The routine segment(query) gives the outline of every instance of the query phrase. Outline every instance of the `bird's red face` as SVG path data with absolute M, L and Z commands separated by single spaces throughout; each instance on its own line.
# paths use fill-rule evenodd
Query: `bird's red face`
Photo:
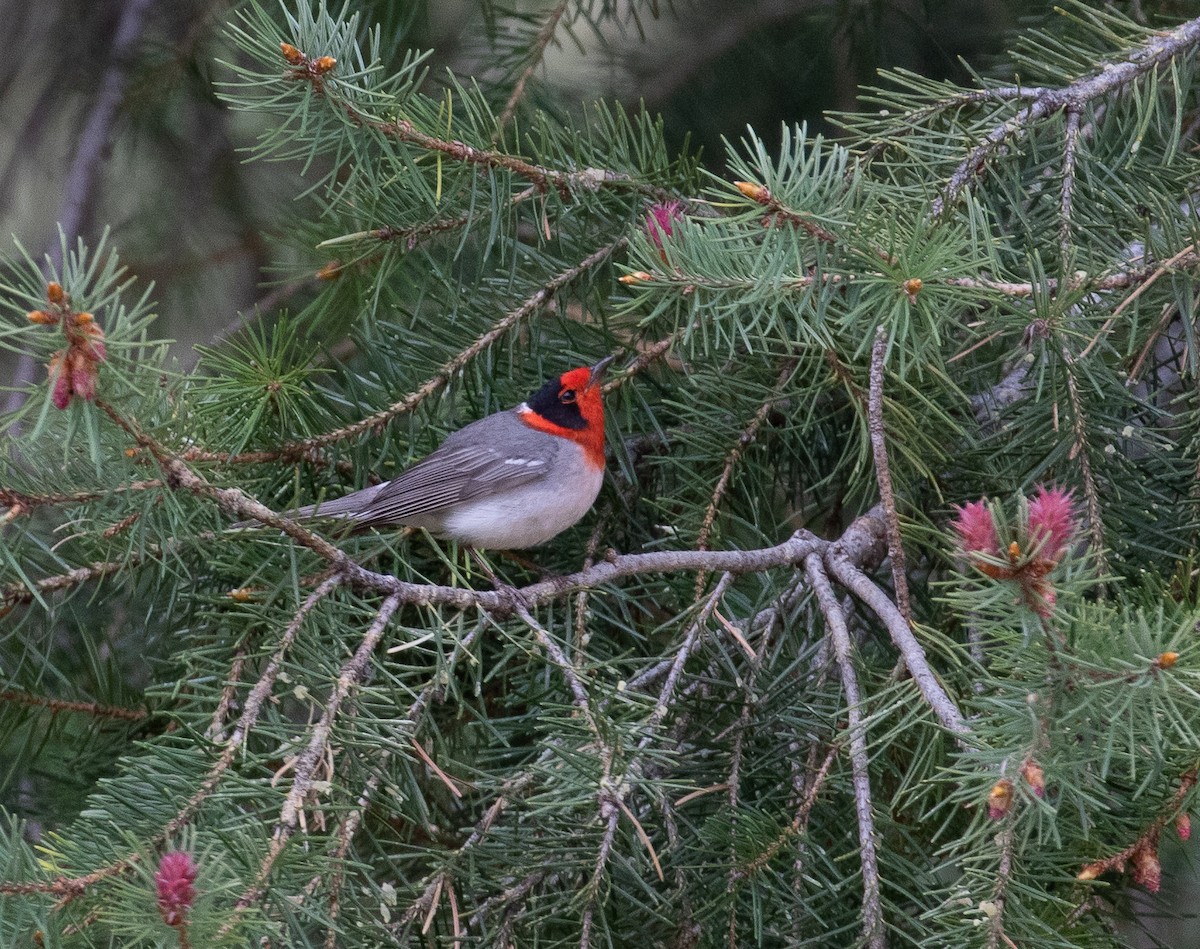
M 600 468 L 604 462 L 604 419 L 602 377 L 611 357 L 591 367 L 575 368 L 548 382 L 526 401 L 527 411 L 522 413 L 522 419 L 531 427 L 575 441 L 587 451 L 589 459 Z

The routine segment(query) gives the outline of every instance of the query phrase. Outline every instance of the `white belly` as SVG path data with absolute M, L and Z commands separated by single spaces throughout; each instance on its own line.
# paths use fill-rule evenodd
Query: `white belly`
M 603 479 L 603 470 L 586 467 L 587 474 L 574 481 L 573 485 L 556 488 L 544 481 L 535 482 L 487 499 L 481 498 L 468 502 L 461 507 L 444 512 L 437 534 L 480 548 L 521 549 L 542 544 L 574 524 L 591 508 L 599 492 Z

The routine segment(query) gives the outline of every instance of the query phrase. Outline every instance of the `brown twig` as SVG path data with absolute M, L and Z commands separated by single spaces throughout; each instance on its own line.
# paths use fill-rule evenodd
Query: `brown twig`
M 218 932 L 218 941 L 229 933 L 242 914 L 259 899 L 275 862 L 299 824 L 300 813 L 312 790 L 315 772 L 326 756 L 333 725 L 342 704 L 367 674 L 369 662 L 392 616 L 401 604 L 399 597 L 391 596 L 384 600 L 354 654 L 340 669 L 336 682 L 326 701 L 326 706 L 318 722 L 311 730 L 308 743 L 294 763 L 292 783 L 277 820 L 267 854 L 261 862 L 254 881 L 239 897 L 230 916 Z
M 883 408 L 884 366 L 887 348 L 887 332 L 881 324 L 877 329 L 872 351 L 868 403 L 868 424 L 877 482 L 887 530 L 887 538 L 896 602 L 906 622 L 911 623 L 911 610 L 908 586 L 906 561 L 890 471 Z
M 991 900 L 994 907 L 990 917 L 988 930 L 987 949 L 999 949 L 1002 940 L 1010 947 L 1011 941 L 1004 931 L 1004 913 L 1008 889 L 1011 878 L 1014 853 L 1015 831 L 1015 823 L 1011 818 L 1006 821 L 1005 829 L 997 836 L 1001 852 L 1000 861 Z
M 814 554 L 805 559 L 805 573 L 816 595 L 842 679 L 850 741 L 850 757 L 859 840 L 859 853 L 863 884 L 863 941 L 872 949 L 884 949 L 886 942 L 869 769 L 869 758 L 866 727 L 862 717 L 863 703 L 853 662 L 851 641 L 844 614 L 830 583 L 821 556 Z
M 96 718 L 108 718 L 129 721 L 141 721 L 149 715 L 147 710 L 130 709 L 90 702 L 64 700 L 41 696 L 18 690 L 0 690 L 0 703 L 9 703 L 29 707 L 44 708 L 55 714 L 62 712 L 80 713 Z
M 591 877 L 585 889 L 588 895 L 581 921 L 579 949 L 589 949 L 594 916 L 600 889 L 620 817 L 620 811 L 614 802 L 609 802 L 604 817 L 604 830 Z
M 538 32 L 530 51 L 527 64 L 519 76 L 499 118 L 496 131 L 493 137 L 493 143 L 497 140 L 515 113 L 518 105 L 524 94 L 527 83 L 542 60 L 545 52 L 553 37 L 560 20 L 570 5 L 569 0 L 561 0 L 550 11 Z
M 1083 880 L 1092 880 L 1107 872 L 1114 871 L 1123 871 L 1128 861 L 1146 848 L 1151 847 L 1157 850 L 1157 842 L 1162 830 L 1176 817 L 1188 796 L 1196 786 L 1200 777 L 1200 771 L 1194 766 L 1182 774 L 1179 787 L 1158 815 L 1134 842 L 1120 852 L 1085 865 L 1077 876 Z
M 1081 108 L 1072 102 L 1066 109 L 1065 136 L 1062 163 L 1062 180 L 1059 211 L 1060 217 L 1060 255 L 1064 269 L 1068 262 L 1071 244 L 1071 227 L 1074 189 L 1076 177 L 1076 163 L 1081 121 Z
M 0 588 L 0 609 L 40 599 L 42 594 L 57 592 L 91 581 L 104 578 L 141 563 L 144 557 L 136 552 L 131 552 L 121 561 L 94 562 L 88 566 L 75 568 L 34 582 L 32 587 L 20 582 L 7 584 Z
M 1071 357 L 1064 346 L 1063 355 L 1067 365 L 1066 380 L 1072 415 L 1071 423 L 1073 440 L 1073 449 L 1069 457 L 1077 459 L 1082 477 L 1085 503 L 1087 510 L 1091 549 L 1098 574 L 1103 577 L 1107 573 L 1103 523 L 1099 493 L 1094 474 L 1088 449 L 1086 420 Z
M 757 856 L 737 872 L 735 879 L 738 882 L 755 874 L 769 864 L 787 842 L 803 832 L 807 825 L 809 817 L 827 778 L 831 766 L 837 755 L 838 747 L 834 744 L 827 751 L 823 761 L 813 774 L 805 794 L 790 825 Z
M 742 431 L 733 447 L 726 457 L 724 466 L 711 495 L 695 545 L 697 550 L 707 550 L 710 537 L 717 513 L 723 501 L 735 468 L 744 454 L 756 440 L 759 431 L 779 399 L 778 391 L 786 384 L 797 364 L 795 357 L 785 360 L 776 380 L 769 398 L 760 404 L 753 417 Z M 696 599 L 700 597 L 707 582 L 707 574 L 702 572 L 697 575 L 694 595 Z

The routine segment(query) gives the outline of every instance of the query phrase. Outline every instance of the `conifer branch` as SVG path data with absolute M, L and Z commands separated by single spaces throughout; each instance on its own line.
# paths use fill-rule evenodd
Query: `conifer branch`
M 98 719 L 106 718 L 134 722 L 143 720 L 151 713 L 142 709 L 130 709 L 93 702 L 73 701 L 42 696 L 19 690 L 9 689 L 0 691 L 0 702 L 34 708 L 43 708 L 54 714 L 61 712 L 79 713 Z
M 746 451 L 756 441 L 759 430 L 778 401 L 778 393 L 794 370 L 797 363 L 796 359 L 790 358 L 785 360 L 773 387 L 771 396 L 760 404 L 753 417 L 739 435 L 737 441 L 726 457 L 724 466 L 714 488 L 704 515 L 695 546 L 697 550 L 707 550 L 710 537 L 717 513 L 727 491 L 734 469 Z M 702 595 L 708 576 L 702 572 L 697 575 L 694 595 L 697 599 Z
M 329 881 L 327 899 L 329 922 L 324 943 L 325 949 L 336 949 L 338 932 L 336 926 L 340 914 L 342 889 L 345 880 L 347 855 L 369 805 L 382 781 L 382 770 L 376 770 L 370 776 L 356 802 L 355 806 L 340 823 L 337 832 L 337 844 L 331 854 L 332 872 Z M 383 765 L 391 756 L 384 751 L 378 764 Z M 318 876 L 313 882 L 317 884 L 323 879 Z
M 613 802 L 607 802 L 604 816 L 604 828 L 591 877 L 585 889 L 588 895 L 581 921 L 579 949 L 589 949 L 591 942 L 591 933 L 597 901 L 615 836 L 620 816 L 620 812 Z
M 831 767 L 837 756 L 839 748 L 835 743 L 829 747 L 821 764 L 813 771 L 804 796 L 798 807 L 791 823 L 754 859 L 736 871 L 734 881 L 739 882 L 759 872 L 769 864 L 789 841 L 804 833 L 812 811 L 824 786 Z
M 1060 235 L 1059 239 L 1061 263 L 1065 269 L 1070 258 L 1072 227 L 1073 197 L 1077 171 L 1076 166 L 1078 145 L 1081 123 L 1081 108 L 1076 104 L 1070 104 L 1065 109 L 1066 119 L 1064 133 L 1063 161 L 1059 211 L 1060 219 Z
M 1151 866 L 1157 865 L 1159 839 L 1162 831 L 1180 812 L 1186 800 L 1200 780 L 1200 770 L 1194 766 L 1184 772 L 1180 779 L 1180 785 L 1160 812 L 1132 844 L 1111 856 L 1094 861 L 1084 866 L 1076 876 L 1081 880 L 1092 880 L 1107 872 L 1123 872 L 1130 861 L 1144 860 Z
M 129 568 L 139 565 L 144 557 L 136 552 L 130 552 L 123 560 L 115 561 L 94 562 L 88 566 L 75 568 L 34 582 L 32 587 L 20 582 L 14 582 L 0 587 L 0 616 L 16 605 L 31 602 L 42 595 L 65 590 L 91 581 L 105 578 Z
M 1088 76 L 1061 88 L 1044 90 L 1019 112 L 990 131 L 952 173 L 946 186 L 931 205 L 931 215 L 938 218 L 986 168 L 989 161 L 1004 144 L 1025 134 L 1030 127 L 1050 116 L 1067 109 L 1080 110 L 1089 103 L 1124 89 L 1141 77 L 1152 72 L 1172 60 L 1193 54 L 1200 43 L 1200 17 L 1170 30 L 1155 34 L 1139 47 L 1127 50 L 1122 61 L 1110 61 Z
M 869 378 L 868 425 L 877 483 L 887 531 L 887 539 L 896 603 L 906 622 L 912 622 L 907 576 L 907 567 L 889 464 L 885 424 L 883 416 L 883 395 L 884 365 L 888 344 L 886 329 L 881 324 L 877 328 L 872 350 Z
M 1104 538 L 1104 528 L 1098 487 L 1096 483 L 1089 452 L 1086 419 L 1075 375 L 1073 361 L 1068 350 L 1064 346 L 1063 355 L 1067 367 L 1066 380 L 1072 415 L 1071 424 L 1073 443 L 1072 455 L 1078 462 L 1082 479 L 1092 554 L 1095 560 L 1098 573 L 1103 577 L 1107 572 Z
M 261 896 L 273 866 L 299 824 L 301 810 L 312 792 L 314 779 L 318 767 L 327 758 L 332 728 L 343 703 L 367 675 L 370 660 L 392 616 L 401 604 L 400 598 L 394 595 L 387 598 L 381 605 L 354 654 L 341 668 L 333 689 L 326 700 L 325 708 L 319 720 L 311 730 L 307 746 L 292 763 L 292 784 L 273 829 L 271 842 L 252 883 L 239 897 L 230 916 L 218 932 L 218 940 L 227 936 L 239 919 Z
M 0 487 L 0 505 L 29 509 L 47 506 L 81 504 L 117 495 L 161 488 L 164 483 L 161 479 L 149 479 L 129 483 L 102 490 L 65 493 L 33 494 Z

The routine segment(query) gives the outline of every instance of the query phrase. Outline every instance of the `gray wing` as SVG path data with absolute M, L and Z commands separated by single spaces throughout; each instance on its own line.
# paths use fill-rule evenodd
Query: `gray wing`
M 349 514 L 361 525 L 400 523 L 425 515 L 432 514 L 477 497 L 494 494 L 534 482 L 546 476 L 561 444 L 559 439 L 529 428 L 511 411 L 483 418 L 453 433 L 436 450 L 389 482 L 372 489 L 374 495 L 360 499 L 361 508 Z M 324 504 L 320 513 L 341 513 Z

